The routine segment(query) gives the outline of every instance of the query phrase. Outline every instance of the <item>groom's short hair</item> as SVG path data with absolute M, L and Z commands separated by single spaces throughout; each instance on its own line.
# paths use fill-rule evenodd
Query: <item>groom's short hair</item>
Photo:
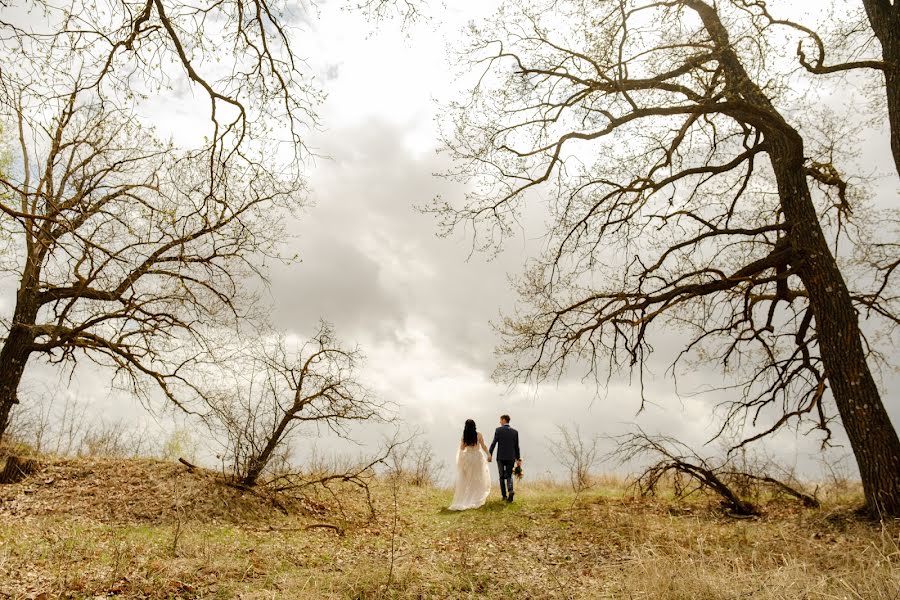
M 510 422 L 510 418 L 509 415 L 505 414 L 504 414 L 500 416 L 500 420 L 506 422 L 504 423 L 508 423 Z

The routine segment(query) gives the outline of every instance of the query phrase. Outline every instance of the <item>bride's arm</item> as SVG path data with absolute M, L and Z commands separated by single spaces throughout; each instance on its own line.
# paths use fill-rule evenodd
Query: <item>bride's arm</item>
M 485 444 L 483 437 L 481 433 L 478 433 L 478 437 L 477 438 L 481 448 L 484 452 L 486 454 L 489 456 L 488 450 Z
M 462 439 L 460 442 L 459 449 L 460 451 L 464 450 L 465 446 L 465 443 Z

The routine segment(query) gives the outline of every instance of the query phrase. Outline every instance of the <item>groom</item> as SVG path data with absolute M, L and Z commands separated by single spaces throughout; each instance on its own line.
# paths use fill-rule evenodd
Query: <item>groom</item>
M 522 461 L 520 455 L 518 432 L 509 426 L 510 417 L 505 414 L 500 416 L 500 427 L 496 428 L 494 437 L 490 447 L 488 461 L 492 460 L 494 448 L 498 446 L 497 455 L 497 461 L 499 474 L 501 494 L 505 501 L 512 502 L 514 498 L 513 481 L 512 477 L 514 464 L 521 465 Z

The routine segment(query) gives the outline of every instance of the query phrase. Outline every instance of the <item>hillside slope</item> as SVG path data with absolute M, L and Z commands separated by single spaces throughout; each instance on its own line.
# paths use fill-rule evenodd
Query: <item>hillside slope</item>
M 806 510 L 791 502 L 770 503 L 761 519 L 733 519 L 723 515 L 707 498 L 685 502 L 633 499 L 619 487 L 602 487 L 578 497 L 560 487 L 523 480 L 514 504 L 502 503 L 494 494 L 482 509 L 457 513 L 447 511 L 450 491 L 376 483 L 372 491 L 378 517 L 370 521 L 349 489 L 337 494 L 344 507 L 324 514 L 325 498 L 289 506 L 287 515 L 268 499 L 222 485 L 212 472 L 189 471 L 180 464 L 144 460 L 54 460 L 20 483 L 0 487 L 0 595 L 1 599 L 96 598 L 298 598 L 302 599 L 609 598 L 715 599 L 860 598 L 884 600 L 900 598 L 900 522 L 875 523 L 856 520 L 850 506 L 827 503 L 820 509 Z M 326 522 L 341 529 L 315 527 Z
M 0 485 L 0 519 L 35 518 L 47 516 L 68 517 L 104 523 L 171 523 L 178 515 L 191 514 L 191 520 L 203 522 L 239 522 L 264 520 L 276 517 L 282 512 L 270 499 L 250 494 L 226 485 L 216 473 L 202 469 L 189 469 L 179 463 L 148 459 L 78 458 L 44 458 L 39 471 L 14 484 Z

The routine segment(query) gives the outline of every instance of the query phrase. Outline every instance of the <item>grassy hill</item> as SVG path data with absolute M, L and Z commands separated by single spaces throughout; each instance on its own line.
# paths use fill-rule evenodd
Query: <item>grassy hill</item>
M 636 499 L 614 480 L 578 497 L 559 486 L 523 481 L 513 505 L 500 502 L 495 490 L 484 509 L 459 513 L 446 512 L 450 491 L 375 482 L 371 493 L 377 517 L 373 520 L 361 496 L 348 489 L 335 497 L 323 494 L 296 501 L 238 490 L 224 484 L 214 473 L 153 460 L 45 459 L 40 470 L 19 483 L 0 486 L 0 598 L 397 598 L 684 598 L 801 598 L 900 599 L 900 523 L 862 522 L 852 511 L 861 499 L 852 495 L 826 500 L 821 509 L 804 509 L 788 499 L 772 499 L 760 519 L 736 519 L 723 515 L 712 499 L 696 498 L 687 503 L 666 499 Z

